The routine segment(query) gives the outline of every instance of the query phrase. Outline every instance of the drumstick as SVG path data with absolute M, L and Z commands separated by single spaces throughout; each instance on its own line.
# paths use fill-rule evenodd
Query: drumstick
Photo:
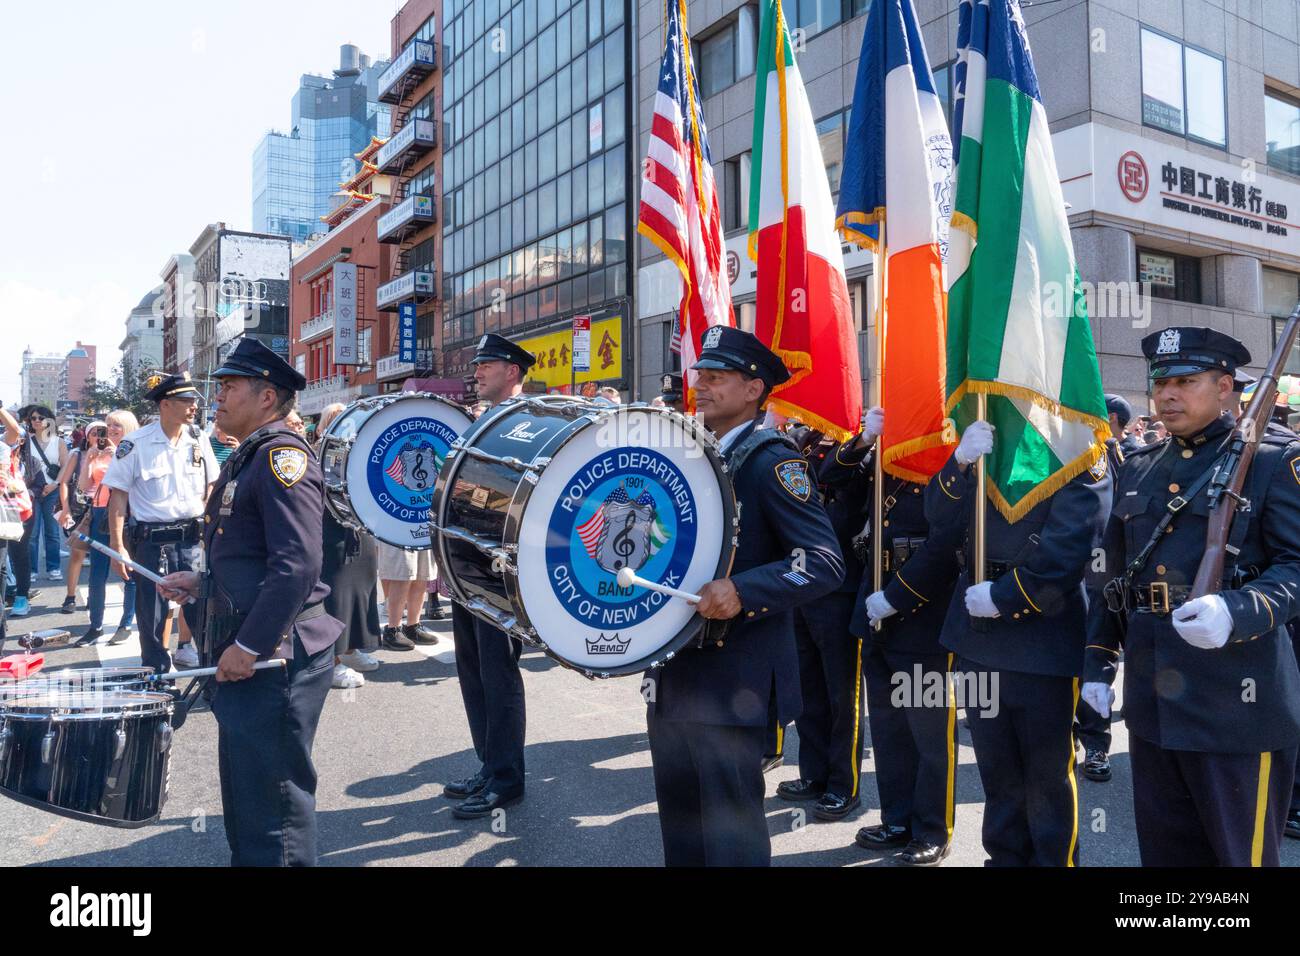
M 196 678 L 215 675 L 218 671 L 218 667 L 207 667 L 167 673 L 150 675 L 147 679 L 153 681 L 172 680 L 180 678 Z M 254 671 L 279 667 L 286 667 L 289 662 L 285 659 L 280 658 L 256 663 L 253 667 Z
M 630 568 L 625 566 L 617 573 L 617 582 L 622 587 L 639 586 L 646 589 L 659 592 L 674 597 L 680 598 L 690 603 L 697 604 L 702 600 L 700 595 L 692 593 L 649 581 L 636 575 Z
M 100 542 L 94 540 L 83 533 L 77 532 L 78 539 L 111 558 L 122 563 L 147 579 L 158 585 L 164 585 L 163 578 L 155 572 L 144 566 L 126 557 L 119 552 Z M 195 599 L 188 595 L 183 603 L 194 603 Z

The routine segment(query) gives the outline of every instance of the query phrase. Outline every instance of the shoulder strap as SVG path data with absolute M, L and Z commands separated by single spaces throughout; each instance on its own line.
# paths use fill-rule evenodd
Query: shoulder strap
M 749 458 L 757 451 L 770 445 L 780 444 L 786 446 L 793 455 L 799 456 L 799 450 L 791 439 L 774 429 L 756 428 L 728 455 L 728 466 L 734 481 L 738 477 Z
M 1142 570 L 1157 545 L 1178 514 L 1206 488 L 1218 470 L 1222 460 L 1221 456 L 1212 463 L 1184 493 L 1176 495 L 1168 502 L 1165 513 L 1157 523 L 1150 537 L 1140 552 L 1126 568 L 1124 574 L 1125 583 L 1130 584 L 1135 576 Z

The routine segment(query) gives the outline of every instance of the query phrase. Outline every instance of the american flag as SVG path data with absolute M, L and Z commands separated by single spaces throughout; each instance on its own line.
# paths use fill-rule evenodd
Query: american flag
M 595 511 L 588 520 L 577 526 L 576 530 L 588 554 L 594 559 L 606 524 L 605 509 L 607 505 L 626 503 L 631 501 L 624 486 L 620 484 Z M 648 491 L 644 491 L 636 500 L 636 504 L 653 505 L 654 500 Z
M 662 59 L 648 151 L 643 167 L 638 232 L 656 245 L 677 267 L 683 282 L 678 314 L 673 326 L 672 347 L 681 354 L 683 369 L 689 370 L 697 358 L 700 341 L 706 327 L 719 324 L 734 325 L 722 234 L 721 215 L 698 88 L 690 58 L 689 39 L 685 36 L 686 0 L 669 0 L 667 6 L 666 43 Z M 696 373 L 686 371 L 688 385 Z
M 400 453 L 385 470 L 385 473 L 396 482 L 401 483 L 404 479 L 404 467 Z

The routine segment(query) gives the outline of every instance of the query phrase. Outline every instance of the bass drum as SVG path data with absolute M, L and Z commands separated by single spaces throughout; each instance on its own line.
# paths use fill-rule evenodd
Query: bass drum
M 169 694 L 126 691 L 79 693 L 33 690 L 32 696 L 0 701 L 0 793 L 35 807 L 80 820 L 130 829 L 158 820 L 166 797 L 172 729 L 173 698 Z
M 639 587 L 620 588 L 616 575 L 625 565 L 647 580 L 692 592 L 729 571 L 735 550 L 737 511 L 732 487 L 712 436 L 692 418 L 646 406 L 617 406 L 565 397 L 510 399 L 487 412 L 452 449 L 435 490 L 434 516 L 438 529 L 439 567 L 445 571 L 454 597 L 476 615 L 592 678 L 635 674 L 663 664 L 694 638 L 704 623 L 690 603 Z
M 431 549 L 430 505 L 436 478 L 450 448 L 474 421 L 459 405 L 441 397 L 424 393 L 403 393 L 357 400 L 336 417 L 322 436 L 320 451 L 327 508 L 341 524 L 354 530 L 365 530 L 380 541 L 408 550 Z

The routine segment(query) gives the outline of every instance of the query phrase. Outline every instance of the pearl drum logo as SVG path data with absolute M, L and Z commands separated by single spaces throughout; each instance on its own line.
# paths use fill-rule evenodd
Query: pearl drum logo
M 1149 185 L 1149 175 L 1145 162 L 1137 152 L 1129 150 L 1120 157 L 1117 170 L 1118 179 L 1121 190 L 1130 202 L 1139 203 L 1146 197 Z
M 554 596 L 577 622 L 606 631 L 589 653 L 620 655 L 629 649 L 631 637 L 620 640 L 614 631 L 631 629 L 653 617 L 669 600 L 662 594 L 637 587 L 620 588 L 616 574 L 626 566 L 648 580 L 676 587 L 682 582 L 694 554 L 698 519 L 695 497 L 684 475 L 666 458 L 652 450 L 625 448 L 591 459 L 573 475 L 551 513 L 547 534 L 546 569 Z
M 383 431 L 368 453 L 366 473 L 370 491 L 375 501 L 385 513 L 396 519 L 410 524 L 427 525 L 434 486 L 440 469 L 450 447 L 458 438 L 457 433 L 446 425 L 432 418 L 418 417 L 399 421 Z

